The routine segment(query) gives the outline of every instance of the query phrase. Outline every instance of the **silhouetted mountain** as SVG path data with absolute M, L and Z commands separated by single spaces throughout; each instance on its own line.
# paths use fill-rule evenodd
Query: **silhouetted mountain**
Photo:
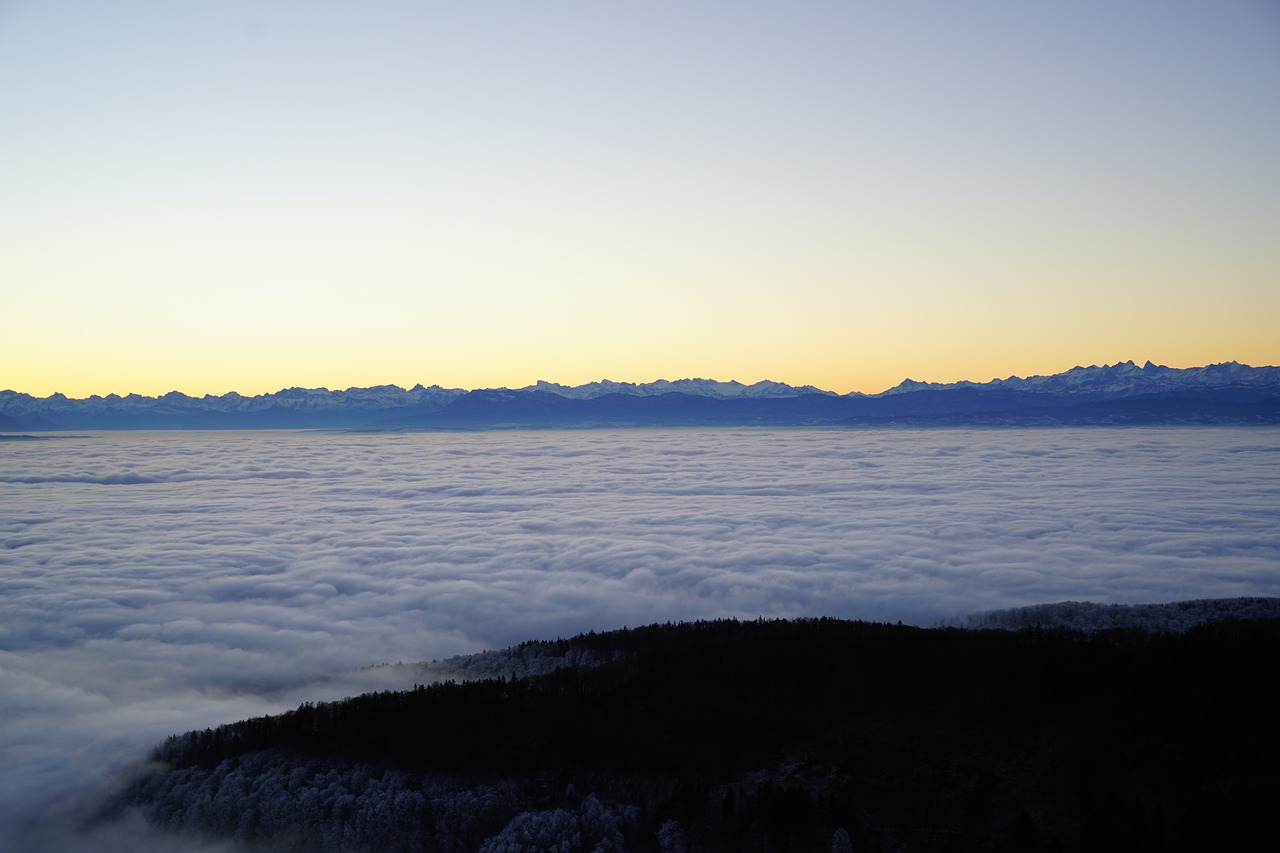
M 1020 631 L 912 627 L 824 619 L 670 624 L 526 644 L 511 653 L 566 663 L 541 675 L 443 683 L 325 703 L 172 738 L 156 751 L 153 763 L 113 805 L 137 807 L 155 825 L 177 831 L 212 833 L 277 850 L 592 850 L 827 851 L 843 831 L 860 851 L 1270 850 L 1280 826 L 1272 801 L 1280 781 L 1280 748 L 1271 733 L 1280 703 L 1280 625 L 1274 600 L 1253 599 L 1238 608 L 1260 619 L 1221 618 L 1162 633 L 1120 626 L 1085 633 L 1034 622 Z M 1238 612 L 1232 603 L 1198 602 L 1190 610 L 1215 615 Z
M 602 381 L 572 388 L 543 382 L 521 389 L 450 390 L 436 386 L 354 388 L 341 391 L 293 388 L 255 397 L 230 394 L 194 398 L 174 391 L 156 398 L 134 395 L 70 399 L 58 393 L 44 399 L 9 391 L 0 391 L 0 430 L 294 428 L 425 429 L 562 428 L 657 426 L 994 426 L 1128 424 L 1280 424 L 1280 368 L 1227 364 L 1181 369 L 1129 362 L 1109 366 L 1077 367 L 1062 374 L 943 385 L 908 381 L 877 395 L 835 393 L 765 381 L 750 385 L 694 379 L 637 384 Z
M 808 394 L 818 394 L 836 396 L 835 392 L 825 391 L 809 385 L 798 387 L 771 381 L 761 381 L 748 386 L 735 381 L 725 382 L 696 378 L 671 381 L 665 380 L 639 384 L 604 380 L 579 386 L 566 386 L 542 381 L 520 390 L 542 391 L 578 399 L 587 399 L 617 394 L 640 396 L 657 396 L 672 393 L 715 398 L 732 398 L 793 397 Z
M 406 390 L 392 385 L 342 390 L 292 388 L 249 398 L 233 392 L 218 396 L 191 397 L 176 391 L 155 398 L 134 394 L 72 399 L 58 393 L 42 399 L 10 391 L 0 391 L 0 413 L 20 425 L 10 429 L 224 429 L 285 428 L 346 428 L 363 426 L 373 420 L 391 417 L 417 415 L 438 410 L 466 392 L 462 390 L 419 386 Z
M 1140 367 L 1131 360 L 1110 365 L 1084 367 L 1078 366 L 1059 374 L 1021 378 L 1015 376 L 986 383 L 961 382 L 948 384 L 915 382 L 909 379 L 884 394 L 923 390 L 946 390 L 962 388 L 978 388 L 1056 393 L 1116 396 L 1120 395 L 1229 388 L 1236 387 L 1275 388 L 1280 381 L 1280 367 L 1253 368 L 1233 361 L 1201 367 L 1180 369 L 1157 365 L 1149 361 Z

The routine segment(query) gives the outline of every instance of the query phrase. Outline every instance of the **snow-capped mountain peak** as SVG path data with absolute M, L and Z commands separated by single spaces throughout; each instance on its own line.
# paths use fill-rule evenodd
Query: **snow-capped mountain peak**
M 373 429 L 510 425 L 802 425 L 864 423 L 1280 423 L 1280 367 L 1251 367 L 1234 361 L 1182 369 L 1128 360 L 1109 365 L 1077 366 L 1057 375 L 1004 378 L 985 382 L 932 383 L 908 379 L 881 394 L 838 394 L 813 387 L 764 380 L 751 384 L 695 378 L 636 383 L 602 380 L 575 387 L 542 380 L 525 388 L 469 391 L 417 384 L 408 390 L 392 385 L 336 390 L 294 387 L 250 397 L 233 392 L 196 398 L 175 390 L 154 398 L 132 393 L 72 399 L 58 392 L 42 399 L 9 390 L 0 392 L 0 430 L 161 428 L 359 427 Z

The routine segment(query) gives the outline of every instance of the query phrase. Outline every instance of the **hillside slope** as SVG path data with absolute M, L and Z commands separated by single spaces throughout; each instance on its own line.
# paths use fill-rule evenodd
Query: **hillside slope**
M 1280 831 L 1271 799 L 1280 786 L 1280 751 L 1271 732 L 1280 711 L 1280 619 L 1210 621 L 1179 634 L 1123 629 L 1083 633 L 1062 629 L 983 631 L 817 620 L 668 624 L 538 644 L 538 656 L 576 651 L 587 663 L 538 676 L 440 684 L 325 703 L 170 739 L 115 807 L 136 806 L 158 827 L 205 832 L 287 850 L 675 850 L 826 851 L 843 829 L 857 850 L 1250 850 Z

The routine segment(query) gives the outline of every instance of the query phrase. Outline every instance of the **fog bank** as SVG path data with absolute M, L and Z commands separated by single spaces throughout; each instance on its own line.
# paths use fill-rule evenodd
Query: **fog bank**
M 697 618 L 820 615 L 929 624 L 982 610 L 1064 600 L 1134 603 L 1279 593 L 1280 433 L 1249 429 L 781 431 L 744 429 L 358 435 L 315 433 L 112 433 L 4 443 L 0 479 L 0 833 L 104 783 L 167 734 L 393 684 L 405 675 L 391 668 L 339 675 L 373 663 L 429 659 L 594 629 Z

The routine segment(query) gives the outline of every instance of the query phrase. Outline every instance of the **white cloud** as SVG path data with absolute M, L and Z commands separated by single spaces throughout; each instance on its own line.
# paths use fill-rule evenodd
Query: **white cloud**
M 1280 593 L 1280 537 L 1273 520 L 1280 493 L 1280 435 L 1267 430 L 978 430 L 974 431 L 684 431 L 457 433 L 362 436 L 320 433 L 126 433 L 13 444 L 0 462 L 0 798 L 0 828 L 45 803 L 98 784 L 165 735 L 357 690 L 366 680 L 316 681 L 372 663 L 426 659 L 592 629 L 701 617 L 827 615 L 926 623 L 975 611 L 1065 599 L 1126 602 Z

